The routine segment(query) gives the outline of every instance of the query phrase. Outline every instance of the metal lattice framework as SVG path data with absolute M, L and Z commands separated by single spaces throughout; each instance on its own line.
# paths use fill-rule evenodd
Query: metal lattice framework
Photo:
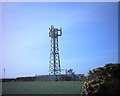
M 49 67 L 49 73 L 50 75 L 54 75 L 55 76 L 55 80 L 57 80 L 57 75 L 60 75 L 61 71 L 60 62 L 59 53 L 58 40 L 58 36 L 61 36 L 62 35 L 62 31 L 60 27 L 60 29 L 56 28 L 53 28 L 55 27 L 51 25 L 51 28 L 49 28 L 49 37 L 52 39 L 50 40 L 51 44 L 50 56 Z

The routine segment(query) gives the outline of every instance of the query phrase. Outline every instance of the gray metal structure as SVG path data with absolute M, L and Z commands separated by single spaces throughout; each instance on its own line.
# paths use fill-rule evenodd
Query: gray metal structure
M 50 56 L 49 67 L 49 75 L 54 75 L 56 81 L 58 77 L 61 73 L 60 60 L 59 53 L 58 40 L 58 36 L 61 36 L 62 34 L 62 29 L 60 28 L 61 29 L 55 28 L 54 27 L 52 24 L 50 29 L 49 27 L 49 37 L 52 39 L 50 40 L 51 44 Z

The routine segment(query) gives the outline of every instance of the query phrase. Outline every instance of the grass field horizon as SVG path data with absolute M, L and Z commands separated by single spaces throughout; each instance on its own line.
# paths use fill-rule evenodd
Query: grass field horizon
M 54 81 L 32 81 L 34 82 L 29 81 L 25 82 L 26 81 L 19 81 L 15 82 L 3 82 L 2 85 L 2 94 L 80 94 L 80 91 L 82 87 L 84 81 L 56 81 L 58 82 Z

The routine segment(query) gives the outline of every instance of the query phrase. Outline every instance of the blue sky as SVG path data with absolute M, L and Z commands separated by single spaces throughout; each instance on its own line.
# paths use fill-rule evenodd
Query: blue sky
M 13 77 L 24 76 L 40 75 L 45 74 L 49 74 L 49 67 L 50 49 L 50 39 L 48 35 L 48 28 L 52 25 L 59 28 L 62 27 L 63 35 L 59 39 L 59 47 L 61 63 L 61 69 L 73 69 L 76 73 L 87 74 L 88 70 L 98 67 L 102 66 L 107 63 L 114 63 L 118 62 L 118 9 L 117 2 L 111 3 L 81 3 L 83 2 L 75 3 L 64 2 L 62 3 L 41 3 L 43 2 L 35 3 L 24 3 L 26 2 L 20 3 L 14 3 L 3 3 L 2 8 L 2 44 L 3 42 L 2 49 L 2 71 L 5 67 L 6 70 L 5 77 L 9 78 Z

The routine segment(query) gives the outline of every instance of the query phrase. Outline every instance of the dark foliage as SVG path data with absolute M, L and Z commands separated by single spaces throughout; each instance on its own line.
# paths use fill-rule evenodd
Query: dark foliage
M 120 78 L 119 80 L 120 74 L 120 64 L 107 64 L 103 67 L 100 67 L 89 71 L 89 75 L 88 75 L 86 80 L 83 85 L 81 93 L 81 96 L 120 96 Z

